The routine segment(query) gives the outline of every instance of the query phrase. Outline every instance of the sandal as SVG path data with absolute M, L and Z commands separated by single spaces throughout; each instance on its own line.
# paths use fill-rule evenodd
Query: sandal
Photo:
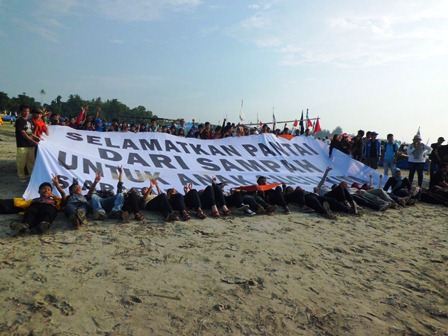
M 224 216 L 230 216 L 231 214 L 231 212 L 228 208 L 227 210 L 223 210 L 222 212 Z
M 172 221 L 170 222 L 179 221 L 179 218 L 175 212 L 170 212 L 172 213 L 169 213 L 166 219 L 166 221 Z
M 211 216 L 214 218 L 220 218 L 220 216 L 219 211 L 212 211 Z
M 199 210 L 198 210 L 196 214 L 199 219 L 205 219 L 207 217 L 203 210 L 201 209 Z
M 135 213 L 134 219 L 138 221 L 142 221 L 144 220 L 144 216 L 139 213 Z
M 191 219 L 191 217 L 186 210 L 183 210 L 181 213 L 182 219 L 183 221 L 187 221 Z

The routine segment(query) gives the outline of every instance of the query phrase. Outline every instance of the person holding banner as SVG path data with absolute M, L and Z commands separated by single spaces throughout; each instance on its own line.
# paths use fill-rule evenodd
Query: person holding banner
M 15 132 L 17 149 L 16 158 L 17 171 L 20 182 L 26 183 L 33 170 L 35 161 L 35 149 L 39 142 L 33 138 L 33 124 L 28 119 L 30 112 L 30 107 L 21 104 L 20 109 L 21 116 L 16 120 L 15 127 Z

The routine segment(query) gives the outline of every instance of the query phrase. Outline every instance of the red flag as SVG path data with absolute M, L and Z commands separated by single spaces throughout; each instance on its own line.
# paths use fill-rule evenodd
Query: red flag
M 296 118 L 293 124 L 293 127 L 297 127 L 298 125 L 298 121 Z
M 313 134 L 314 132 L 314 134 L 320 131 L 321 131 L 320 120 L 318 117 L 316 123 L 314 130 Z
M 261 120 L 259 121 L 259 125 L 261 128 L 263 124 Z

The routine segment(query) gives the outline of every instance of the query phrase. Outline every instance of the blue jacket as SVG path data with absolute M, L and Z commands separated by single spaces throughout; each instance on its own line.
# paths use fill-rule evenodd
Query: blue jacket
M 376 157 L 380 158 L 380 153 L 381 147 L 380 143 L 378 139 L 377 139 L 373 142 L 370 140 L 366 142 L 365 142 L 363 155 L 365 158 Z M 375 152 L 377 154 L 374 156 L 371 155 L 371 148 L 372 146 L 376 146 Z

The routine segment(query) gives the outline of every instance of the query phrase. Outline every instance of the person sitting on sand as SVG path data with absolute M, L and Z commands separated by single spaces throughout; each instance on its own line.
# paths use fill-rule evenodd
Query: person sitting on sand
M 430 180 L 430 188 L 422 193 L 422 201 L 434 204 L 441 204 L 448 207 L 448 162 L 440 165 L 440 171 L 434 173 Z
M 61 210 L 61 205 L 65 200 L 66 196 L 65 193 L 59 184 L 57 176 L 53 176 L 52 179 L 53 184 L 56 188 L 61 196 L 62 197 L 58 197 L 53 194 L 53 187 L 49 182 L 45 182 L 40 185 L 38 192 L 40 196 L 28 202 L 28 206 L 25 211 L 23 218 L 20 222 L 10 222 L 10 228 L 17 233 L 24 233 L 28 231 L 35 233 L 44 233 L 48 231 L 56 218 L 58 211 Z
M 407 178 L 403 178 L 400 168 L 396 168 L 393 175 L 387 180 L 385 186 L 384 184 L 383 190 L 387 192 L 390 197 L 399 204 L 402 205 L 403 201 L 399 198 L 404 198 L 409 199 L 411 188 L 411 184 Z M 389 193 L 389 188 L 391 190 Z

